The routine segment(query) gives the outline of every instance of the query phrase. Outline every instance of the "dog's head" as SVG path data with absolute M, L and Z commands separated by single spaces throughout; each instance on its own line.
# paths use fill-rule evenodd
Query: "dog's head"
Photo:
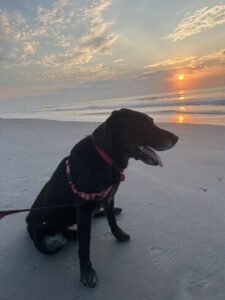
M 178 137 L 172 133 L 160 128 L 154 124 L 153 119 L 146 114 L 128 109 L 121 109 L 117 111 L 113 111 L 110 117 L 105 122 L 107 131 L 111 135 L 113 148 L 116 153 L 117 157 L 124 158 L 126 157 L 127 159 L 132 158 L 143 161 L 145 163 L 151 165 L 157 165 L 162 166 L 162 162 L 160 156 L 154 151 L 162 151 L 167 150 L 171 148 L 175 145 L 178 140 Z

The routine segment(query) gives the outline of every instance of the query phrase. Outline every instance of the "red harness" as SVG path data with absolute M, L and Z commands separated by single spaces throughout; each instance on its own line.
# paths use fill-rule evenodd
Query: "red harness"
M 69 162 L 69 158 L 66 161 L 66 172 L 68 183 L 73 193 L 77 195 L 81 198 L 87 201 L 94 200 L 97 198 L 101 200 L 105 199 L 109 194 L 112 190 L 114 186 L 112 185 L 110 186 L 106 189 L 98 193 L 88 193 L 82 192 L 77 189 L 75 184 L 72 179 L 71 170 Z M 125 175 L 123 174 L 123 170 L 122 170 L 117 166 L 115 164 L 113 160 L 106 154 L 104 150 L 99 147 L 95 142 L 93 137 L 92 135 L 92 140 L 95 147 L 97 151 L 103 160 L 110 166 L 114 165 L 120 174 L 120 181 L 124 181 L 125 179 Z

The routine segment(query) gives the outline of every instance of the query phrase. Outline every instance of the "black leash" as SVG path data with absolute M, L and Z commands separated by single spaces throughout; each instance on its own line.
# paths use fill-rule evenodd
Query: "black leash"
M 31 211 L 36 211 L 44 209 L 58 208 L 67 207 L 72 207 L 80 205 L 78 204 L 79 205 L 67 204 L 63 204 L 61 205 L 47 206 L 32 208 L 28 209 L 12 210 L 4 210 L 0 211 L 0 219 L 4 218 L 5 216 L 17 213 Z

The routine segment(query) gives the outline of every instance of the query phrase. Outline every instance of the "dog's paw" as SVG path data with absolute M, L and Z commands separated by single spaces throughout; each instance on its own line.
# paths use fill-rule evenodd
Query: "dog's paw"
M 117 215 L 121 214 L 122 210 L 122 208 L 116 207 L 114 209 L 114 215 Z
M 123 230 L 119 229 L 114 232 L 113 233 L 116 238 L 119 242 L 123 242 L 131 240 L 130 239 L 130 235 L 124 232 Z
M 84 273 L 82 273 L 81 278 L 80 280 L 83 285 L 87 287 L 92 288 L 96 287 L 98 280 L 98 278 L 96 273 L 91 267 L 91 269 L 87 271 Z

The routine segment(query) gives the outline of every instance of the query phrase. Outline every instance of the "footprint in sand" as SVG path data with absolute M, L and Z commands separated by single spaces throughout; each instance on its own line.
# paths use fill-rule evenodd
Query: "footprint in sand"
M 187 272 L 186 274 L 181 281 L 180 286 L 179 284 L 180 288 L 179 293 L 183 300 L 191 300 L 195 298 L 195 295 L 204 295 L 210 287 L 211 285 L 211 279 L 207 277 L 205 278 L 199 274 L 197 274 L 194 272 Z
M 37 269 L 39 266 L 39 262 L 35 260 L 29 260 L 28 262 L 27 260 L 24 264 L 24 269 L 25 271 L 29 271 Z
M 194 187 L 197 189 L 204 192 L 207 192 L 209 190 L 205 187 Z
M 66 258 L 65 263 L 65 265 L 66 267 L 72 269 L 70 270 L 75 270 L 79 269 L 77 267 L 77 262 L 74 258 L 73 256 L 71 257 Z
M 197 291 L 204 290 L 208 288 L 209 288 L 210 284 L 210 281 L 207 279 L 203 279 L 195 282 L 190 282 L 188 286 L 187 287 L 188 290 L 193 291 Z
M 110 232 L 106 232 L 102 235 L 101 239 L 104 240 L 108 240 L 112 239 L 112 233 Z
M 169 251 L 166 249 L 158 247 L 152 247 L 150 250 L 150 256 L 153 263 L 156 266 L 164 269 L 173 264 L 175 260 L 174 254 Z

